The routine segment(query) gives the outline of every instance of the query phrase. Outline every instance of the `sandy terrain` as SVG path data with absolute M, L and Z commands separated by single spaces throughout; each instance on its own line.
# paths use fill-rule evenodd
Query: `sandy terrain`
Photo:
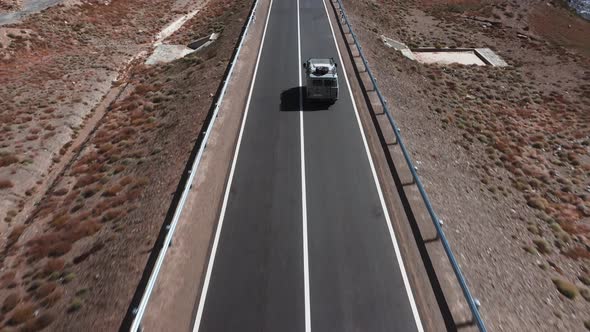
M 589 267 L 590 197 L 589 192 L 590 98 L 589 71 L 590 23 L 575 16 L 559 2 L 521 1 L 386 1 L 345 1 L 345 5 L 382 89 L 389 101 L 436 210 L 445 223 L 446 232 L 475 295 L 481 300 L 484 320 L 492 331 L 584 331 L 590 317 Z M 383 46 L 378 37 L 383 34 L 414 47 L 491 47 L 512 66 L 505 68 L 453 65 L 447 66 L 418 64 Z
M 249 1 L 176 2 L 168 1 L 151 1 L 148 7 L 144 1 L 116 0 L 109 3 L 87 2 L 80 5 L 57 6 L 31 16 L 21 23 L 0 28 L 0 58 L 0 114 L 2 126 L 0 140 L 0 205 L 2 242 L 0 283 L 0 330 L 38 330 L 48 326 L 52 330 L 68 331 L 117 329 L 121 323 L 167 211 L 184 167 L 223 74 L 249 7 Z M 184 44 L 215 31 L 221 32 L 220 38 L 208 48 L 171 63 L 150 67 L 141 64 L 157 33 L 174 18 L 175 11 L 185 13 L 201 4 L 205 6 L 169 39 Z

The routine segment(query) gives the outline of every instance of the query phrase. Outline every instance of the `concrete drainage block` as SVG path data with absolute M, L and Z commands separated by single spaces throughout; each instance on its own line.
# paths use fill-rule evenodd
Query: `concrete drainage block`
M 402 53 L 407 58 L 422 63 L 433 63 L 445 65 L 455 63 L 466 65 L 491 66 L 498 67 L 509 66 L 503 59 L 489 48 L 410 48 L 405 44 L 382 35 L 381 39 L 386 46 Z
M 218 33 L 214 33 L 209 36 L 199 39 L 188 44 L 187 46 L 181 45 L 161 44 L 157 45 L 152 53 L 145 62 L 148 65 L 153 65 L 159 63 L 165 63 L 170 62 L 207 47 L 218 39 L 219 35 Z

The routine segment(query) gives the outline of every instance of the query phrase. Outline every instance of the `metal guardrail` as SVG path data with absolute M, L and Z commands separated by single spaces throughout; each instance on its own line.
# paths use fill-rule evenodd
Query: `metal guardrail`
M 372 73 L 361 47 L 346 14 L 341 0 L 335 0 L 339 7 L 340 14 L 350 33 L 361 58 L 364 66 L 385 113 L 394 132 L 397 142 L 400 147 L 413 179 L 416 184 L 437 232 L 437 236 L 440 238 L 446 254 L 451 264 L 472 313 L 474 321 L 481 332 L 487 331 L 479 312 L 477 300 L 473 297 L 466 283 L 466 281 L 455 258 L 442 228 L 442 221 L 437 217 L 414 166 L 400 134 L 400 130 L 387 106 L 387 102 L 384 98 L 380 91 L 375 78 Z
M 229 69 L 224 76 L 223 86 L 218 92 L 215 104 L 209 123 L 202 139 L 195 159 L 188 173 L 188 179 L 184 184 L 184 188 L 182 194 L 174 211 L 172 220 L 169 224 L 165 226 L 166 235 L 147 283 L 138 306 L 132 308 L 133 319 L 129 330 L 132 332 L 142 331 L 141 322 L 164 260 L 167 251 L 172 241 L 173 236 L 185 203 L 191 188 L 198 167 L 217 116 L 231 78 L 246 36 L 251 24 L 255 19 L 256 9 L 258 5 L 259 1 L 255 0 L 251 8 L 249 16 L 246 24 L 241 31 L 239 44 L 234 50 L 231 60 Z

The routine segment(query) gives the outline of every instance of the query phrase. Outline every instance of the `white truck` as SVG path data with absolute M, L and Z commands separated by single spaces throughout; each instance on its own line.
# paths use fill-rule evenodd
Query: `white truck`
M 337 65 L 333 59 L 327 59 L 309 58 L 303 65 L 306 71 L 306 98 L 311 100 L 335 102 L 338 98 L 338 92 L 339 88 L 338 84 Z

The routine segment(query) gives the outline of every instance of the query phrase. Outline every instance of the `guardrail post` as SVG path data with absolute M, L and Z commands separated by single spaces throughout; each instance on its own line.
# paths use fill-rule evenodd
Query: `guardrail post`
M 436 221 L 440 227 L 442 227 L 444 223 L 442 219 L 437 218 L 437 221 Z M 437 229 L 435 239 L 437 240 L 441 240 L 440 232 Z

